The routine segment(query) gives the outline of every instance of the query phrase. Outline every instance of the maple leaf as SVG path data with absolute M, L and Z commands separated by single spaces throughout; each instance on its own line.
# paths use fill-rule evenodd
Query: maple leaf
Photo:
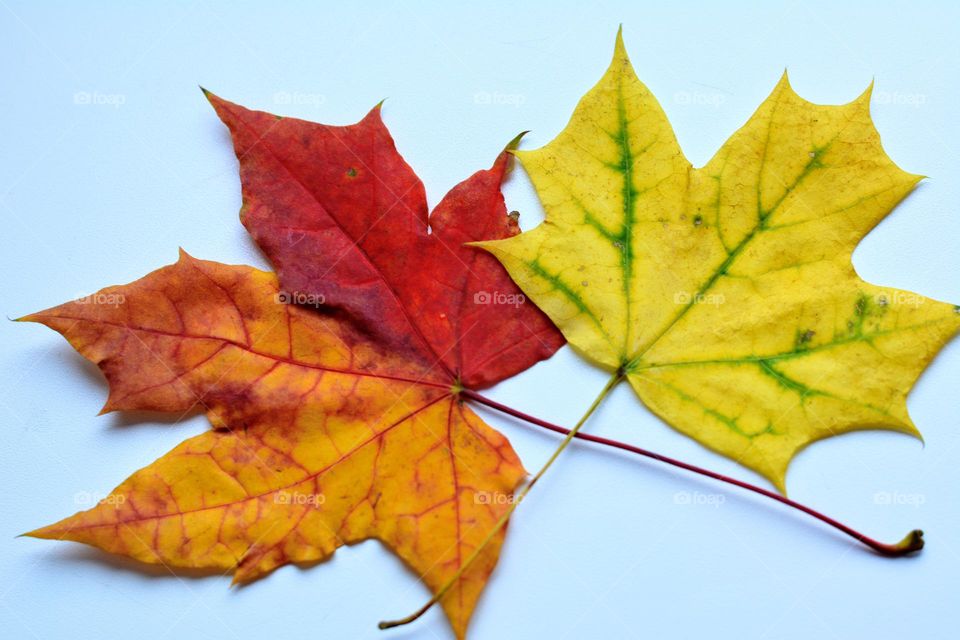
M 636 77 L 618 33 L 612 64 L 598 84 L 581 100 L 566 128 L 543 149 L 517 152 L 548 214 L 545 223 L 512 239 L 478 243 L 496 255 L 528 296 L 554 320 L 572 346 L 597 364 L 623 375 L 644 403 L 673 427 L 767 477 L 783 492 L 788 464 L 797 451 L 818 439 L 858 429 L 879 428 L 919 435 L 907 412 L 906 395 L 920 373 L 960 325 L 959 308 L 912 293 L 870 284 L 860 279 L 850 263 L 854 247 L 922 178 L 899 169 L 884 152 L 869 112 L 870 89 L 846 106 L 815 105 L 797 96 L 784 76 L 767 100 L 703 168 L 694 169 L 684 157 L 666 117 L 653 95 Z
M 83 542 L 149 563 L 233 571 L 236 583 L 253 580 L 284 564 L 312 562 L 330 556 L 338 546 L 378 538 L 412 567 L 434 592 L 465 569 L 440 602 L 460 638 L 497 558 L 504 533 L 501 529 L 472 565 L 464 562 L 504 513 L 524 470 L 507 439 L 480 420 L 461 400 L 460 390 L 491 385 L 551 355 L 564 339 L 541 312 L 531 304 L 491 305 L 493 292 L 522 303 L 522 296 L 495 259 L 463 242 L 518 233 L 516 222 L 507 216 L 499 188 L 511 157 L 502 152 L 490 170 L 480 171 L 453 189 L 426 219 L 423 186 L 399 155 L 376 109 L 356 126 L 330 127 L 245 110 L 208 94 L 220 114 L 243 114 L 251 128 L 256 120 L 274 124 L 254 141 L 238 143 L 244 190 L 244 218 L 270 256 L 275 245 L 294 252 L 278 262 L 282 274 L 307 274 L 320 288 L 282 289 L 273 273 L 197 260 L 183 253 L 179 261 L 128 285 L 104 289 L 93 296 L 22 318 L 52 327 L 105 373 L 111 389 L 104 410 L 157 410 L 181 414 L 201 406 L 215 429 L 189 440 L 126 480 L 101 504 L 28 535 Z M 343 214 L 333 225 L 328 211 Z
M 294 296 L 321 296 L 327 306 L 341 308 L 399 352 L 442 370 L 443 375 L 473 389 L 482 388 L 527 368 L 533 362 L 551 354 L 563 341 L 556 329 L 536 308 L 517 315 L 513 322 L 503 322 L 506 307 L 523 303 L 522 295 L 498 263 L 483 251 L 461 246 L 469 241 L 514 236 L 520 231 L 515 219 L 507 216 L 499 186 L 509 157 L 501 156 L 494 171 L 480 173 L 452 190 L 429 217 L 423 184 L 397 152 L 376 106 L 360 123 L 347 127 L 334 127 L 252 111 L 207 93 L 208 99 L 231 132 L 239 161 L 243 196 L 241 220 L 274 265 L 282 286 Z M 463 215 L 473 209 L 491 213 L 482 217 Z

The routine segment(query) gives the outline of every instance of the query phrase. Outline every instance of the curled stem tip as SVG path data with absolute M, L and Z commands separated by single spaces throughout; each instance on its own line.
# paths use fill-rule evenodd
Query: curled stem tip
M 890 550 L 876 549 L 880 552 L 893 557 L 902 556 L 917 552 L 924 548 L 923 530 L 915 529 L 910 532 L 898 543 L 894 545 L 885 545 Z

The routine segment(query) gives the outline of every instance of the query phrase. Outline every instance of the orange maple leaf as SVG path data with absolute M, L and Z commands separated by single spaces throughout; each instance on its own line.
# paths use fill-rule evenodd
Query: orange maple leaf
M 329 556 L 338 546 L 376 537 L 400 556 L 435 592 L 454 576 L 504 512 L 525 471 L 506 438 L 482 422 L 461 400 L 462 388 L 489 386 L 552 354 L 563 342 L 553 325 L 533 305 L 495 305 L 491 295 L 524 300 L 497 262 L 463 242 L 516 235 L 517 224 L 507 216 L 499 189 L 510 157 L 502 152 L 493 167 L 456 186 L 427 221 L 422 186 L 399 155 L 376 110 L 355 126 L 334 128 L 290 119 L 254 140 L 237 139 L 245 199 L 242 215 L 281 272 L 300 274 L 296 290 L 282 290 L 274 274 L 243 266 L 229 266 L 188 256 L 139 280 L 23 318 L 53 328 L 105 373 L 111 387 L 104 410 L 151 410 L 185 413 L 202 406 L 214 429 L 190 439 L 122 483 L 99 505 L 27 535 L 83 542 L 146 562 L 234 572 L 235 583 L 253 580 L 284 564 L 313 562 Z M 498 558 L 503 530 L 440 601 L 458 637 L 462 637 L 476 602 Z M 241 126 L 235 115 L 277 123 L 276 117 L 249 111 L 210 97 L 232 128 Z M 291 160 L 282 168 L 284 147 Z M 315 172 L 298 176 L 298 166 Z M 410 183 L 398 196 L 397 183 Z

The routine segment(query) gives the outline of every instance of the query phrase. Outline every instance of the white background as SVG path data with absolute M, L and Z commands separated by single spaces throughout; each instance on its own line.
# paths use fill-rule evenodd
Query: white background
M 402 153 L 423 179 L 432 205 L 456 182 L 486 165 L 519 130 L 531 129 L 524 148 L 540 147 L 563 128 L 577 100 L 606 69 L 619 22 L 638 74 L 659 97 L 690 160 L 701 166 L 767 95 L 786 66 L 800 95 L 819 102 L 846 103 L 876 78 L 873 112 L 886 149 L 903 168 L 932 177 L 865 240 L 854 257 L 864 279 L 960 302 L 958 187 L 958 9 L 954 3 L 756 3 L 642 5 L 576 2 L 517 8 L 512 2 L 415 9 L 408 3 L 347 2 L 252 6 L 204 3 L 151 9 L 138 3 L 0 2 L 0 313 L 14 318 L 141 275 L 176 259 L 178 245 L 200 258 L 267 266 L 236 219 L 240 200 L 236 161 L 224 129 L 196 85 L 248 106 L 335 124 L 352 123 L 385 96 L 384 117 Z M 919 557 L 891 561 L 879 558 L 823 526 L 765 500 L 631 456 L 589 446 L 573 446 L 517 512 L 499 565 L 474 617 L 471 638 L 948 638 L 958 626 L 960 431 L 960 342 L 953 342 L 920 380 L 908 403 L 927 444 L 888 432 L 847 435 L 814 445 L 797 457 L 787 480 L 791 495 L 884 540 L 897 540 L 913 526 L 926 529 L 928 546 Z M 0 331 L 0 628 L 8 638 L 449 638 L 449 630 L 439 610 L 405 630 L 377 632 L 376 621 L 408 613 L 428 596 L 421 584 L 375 541 L 339 550 L 331 561 L 309 569 L 286 567 L 246 589 L 229 589 L 229 577 L 178 577 L 78 545 L 13 537 L 71 514 L 186 438 L 208 428 L 202 417 L 157 423 L 154 415 L 96 415 L 105 397 L 105 382 L 60 337 L 43 327 L 3 322 Z M 490 391 L 493 397 L 538 415 L 570 426 L 590 402 L 607 377 L 567 350 Z M 679 435 L 648 413 L 623 385 L 586 428 L 753 481 L 761 479 Z M 538 468 L 559 438 L 484 410 L 483 415 L 509 437 L 529 470 Z M 505 191 L 527 230 L 543 217 L 526 177 L 518 170 Z

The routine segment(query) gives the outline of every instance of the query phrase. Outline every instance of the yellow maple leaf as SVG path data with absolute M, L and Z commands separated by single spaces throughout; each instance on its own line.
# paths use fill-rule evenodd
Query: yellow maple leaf
M 613 61 L 599 83 L 582 98 L 565 130 L 539 150 L 517 152 L 544 205 L 547 220 L 534 230 L 506 240 L 478 243 L 499 258 L 514 279 L 584 356 L 612 371 L 620 371 L 646 405 L 681 432 L 759 472 L 784 491 L 787 466 L 797 451 L 820 438 L 860 429 L 887 429 L 920 436 L 906 409 L 906 394 L 924 368 L 960 325 L 959 308 L 917 294 L 869 284 L 858 277 L 850 260 L 856 244 L 923 178 L 899 169 L 883 150 L 869 111 L 870 89 L 848 105 L 814 105 L 794 93 L 785 74 L 770 96 L 703 168 L 694 169 L 682 153 L 667 118 L 652 94 L 636 77 L 618 33 Z

